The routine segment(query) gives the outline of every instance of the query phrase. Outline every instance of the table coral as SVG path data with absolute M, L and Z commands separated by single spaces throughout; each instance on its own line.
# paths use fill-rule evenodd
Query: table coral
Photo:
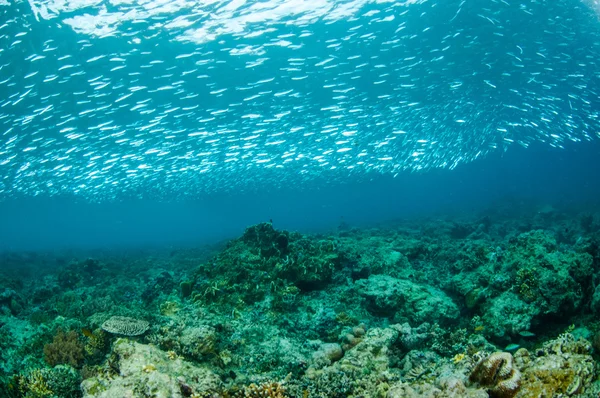
M 146 332 L 149 328 L 149 324 L 147 321 L 121 316 L 114 316 L 106 320 L 102 325 L 102 329 L 110 333 L 114 334 L 118 334 L 128 336 L 135 336 L 140 335 Z

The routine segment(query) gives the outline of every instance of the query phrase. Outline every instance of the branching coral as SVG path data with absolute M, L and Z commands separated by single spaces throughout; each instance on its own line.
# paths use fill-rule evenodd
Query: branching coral
M 46 397 L 51 397 L 53 393 L 50 389 L 40 369 L 36 369 L 26 375 L 19 377 L 18 381 L 20 394 L 26 396 L 28 395 L 41 398 Z
M 62 397 L 76 398 L 81 396 L 81 392 L 79 386 L 81 379 L 77 371 L 71 367 L 66 365 L 59 365 L 54 368 L 34 369 L 18 376 L 16 382 L 20 396 L 29 398 Z
M 510 353 L 500 352 L 496 352 L 478 362 L 470 375 L 469 380 L 488 388 L 488 393 L 491 398 L 511 398 L 515 396 L 519 390 L 521 385 L 521 375 L 518 369 L 514 365 L 513 357 Z
M 243 389 L 245 390 L 239 394 L 235 397 L 246 398 L 286 398 L 287 396 L 284 389 L 281 384 L 275 382 L 267 383 L 269 382 L 257 385 L 253 383 Z

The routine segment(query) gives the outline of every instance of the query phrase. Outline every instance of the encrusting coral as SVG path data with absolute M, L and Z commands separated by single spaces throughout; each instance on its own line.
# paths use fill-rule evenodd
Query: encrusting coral
M 488 388 L 488 393 L 491 398 L 512 398 L 517 394 L 521 386 L 521 375 L 519 371 L 515 366 L 513 357 L 510 353 L 502 352 L 496 352 L 485 358 L 481 359 L 476 365 L 468 379 L 472 382 L 477 383 L 484 387 Z

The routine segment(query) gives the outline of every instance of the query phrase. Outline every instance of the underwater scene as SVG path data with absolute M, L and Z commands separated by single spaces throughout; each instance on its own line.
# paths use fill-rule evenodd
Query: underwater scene
M 600 397 L 600 1 L 587 0 L 0 0 L 0 398 L 535 398 Z

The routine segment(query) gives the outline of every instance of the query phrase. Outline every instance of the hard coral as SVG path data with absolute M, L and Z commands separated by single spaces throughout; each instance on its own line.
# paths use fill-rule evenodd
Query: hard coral
M 521 375 L 518 369 L 514 365 L 513 357 L 510 353 L 500 352 L 496 352 L 478 362 L 470 375 L 469 380 L 488 388 L 488 393 L 491 398 L 511 398 L 515 396 L 521 387 Z
M 66 365 L 59 365 L 54 368 L 34 369 L 19 375 L 16 379 L 19 396 L 30 398 L 45 398 L 62 397 L 77 398 L 81 396 L 81 392 L 79 386 L 81 379 L 77 371 L 71 367 Z
M 589 390 L 596 375 L 596 367 L 595 362 L 591 355 L 592 349 L 590 343 L 583 339 L 577 340 L 570 334 L 566 333 L 547 343 L 541 348 L 536 350 L 535 355 L 530 355 L 528 351 L 524 349 L 519 350 L 515 355 L 517 363 L 521 364 L 523 385 L 518 395 L 523 398 L 566 396 L 585 394 L 592 396 L 593 392 Z
M 257 385 L 253 383 L 246 387 L 244 389 L 237 397 L 244 398 L 286 398 L 287 396 L 284 389 L 280 383 L 274 382 L 267 383 Z
M 21 395 L 26 396 L 28 395 L 41 398 L 46 397 L 51 397 L 53 393 L 50 389 L 46 382 L 40 369 L 36 369 L 25 375 L 18 377 L 18 388 Z
M 136 336 L 140 335 L 144 333 L 148 330 L 150 325 L 147 321 L 121 316 L 113 316 L 104 322 L 101 327 L 107 332 L 114 334 L 118 334 L 126 336 Z
M 88 362 L 100 362 L 104 357 L 109 347 L 107 333 L 101 329 L 97 329 L 93 331 L 85 328 L 81 330 L 87 341 L 84 348 Z
M 80 366 L 84 359 L 84 345 L 79 339 L 77 333 L 73 331 L 66 333 L 61 329 L 58 329 L 57 333 L 54 338 L 52 343 L 49 343 L 44 346 L 44 358 L 49 365 L 53 366 L 61 364 L 68 364 L 76 368 Z

